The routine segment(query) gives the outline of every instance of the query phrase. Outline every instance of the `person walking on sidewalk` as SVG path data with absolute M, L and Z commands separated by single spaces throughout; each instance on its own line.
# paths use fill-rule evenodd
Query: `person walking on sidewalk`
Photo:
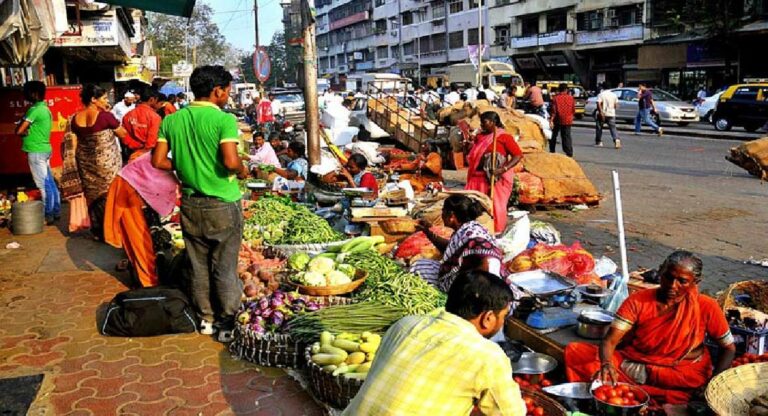
M 575 113 L 575 101 L 566 84 L 563 83 L 558 86 L 558 94 L 551 98 L 550 124 L 553 128 L 551 137 L 549 141 L 549 149 L 551 153 L 555 153 L 558 133 L 561 137 L 562 143 L 562 149 L 567 156 L 573 157 L 573 151 L 571 129 Z
M 607 124 L 616 149 L 621 149 L 621 141 L 616 126 L 616 111 L 619 106 L 618 96 L 610 90 L 609 82 L 603 83 L 603 89 L 597 98 L 597 109 L 596 126 L 595 147 L 603 147 L 602 139 L 603 125 Z
M 651 90 L 641 83 L 638 88 L 638 111 L 635 118 L 635 135 L 640 134 L 641 130 L 641 124 L 644 123 L 651 127 L 655 133 L 662 137 L 663 133 L 663 129 L 658 126 L 653 120 L 651 116 L 652 113 L 656 113 L 656 109 Z
M 238 129 L 235 117 L 220 110 L 228 102 L 232 78 L 231 74 L 222 66 L 204 66 L 194 69 L 189 82 L 195 99 L 189 106 L 165 118 L 161 126 L 156 147 L 153 151 L 152 164 L 157 169 L 175 170 L 182 186 L 181 223 L 185 246 L 192 265 L 190 288 L 193 305 L 201 320 L 200 333 L 210 335 L 214 333 L 214 319 L 220 342 L 229 342 L 233 340 L 234 316 L 239 306 L 242 284 L 236 273 L 243 223 L 240 200 L 241 196 L 236 178 L 245 179 L 250 174 L 238 154 Z M 173 155 L 172 161 L 168 157 L 169 149 Z
M 52 152 L 50 137 L 52 125 L 52 115 L 45 101 L 46 85 L 40 81 L 30 81 L 24 84 L 23 91 L 25 99 L 33 104 L 28 110 L 16 129 L 16 134 L 23 136 L 22 150 L 27 153 L 29 166 L 35 184 L 40 191 L 43 199 L 45 218 L 46 225 L 51 225 L 60 218 L 60 195 L 49 165 Z

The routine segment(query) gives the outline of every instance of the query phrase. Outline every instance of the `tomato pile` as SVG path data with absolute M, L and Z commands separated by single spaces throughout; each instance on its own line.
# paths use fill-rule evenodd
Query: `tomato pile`
M 547 387 L 552 385 L 552 382 L 550 380 L 546 379 L 544 375 L 535 375 L 523 374 L 525 375 L 514 376 L 513 378 L 516 383 L 522 388 L 526 388 L 532 390 L 541 391 L 542 387 Z
M 545 414 L 544 407 L 536 406 L 533 398 L 527 396 L 523 398 L 526 406 L 526 416 L 542 416 Z
M 735 359 L 732 364 L 732 367 L 737 367 L 746 364 L 753 363 L 757 363 L 768 362 L 768 353 L 760 355 L 749 353 L 745 353 L 740 357 Z
M 616 406 L 639 406 L 646 397 L 646 393 L 630 386 L 625 384 L 619 384 L 614 386 L 607 385 L 603 385 L 594 390 L 593 393 L 594 397 L 598 400 L 605 403 Z

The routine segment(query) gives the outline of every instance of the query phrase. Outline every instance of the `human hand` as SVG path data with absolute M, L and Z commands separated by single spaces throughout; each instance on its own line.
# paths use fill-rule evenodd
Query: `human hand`
M 246 166 L 242 166 L 244 167 L 237 173 L 237 178 L 242 180 L 247 178 L 250 176 L 250 172 Z
M 507 170 L 503 165 L 502 167 L 498 168 L 493 171 L 493 175 L 498 177 L 503 175 Z
M 598 375 L 600 380 L 605 384 L 613 385 L 618 382 L 618 373 L 612 363 L 608 362 L 602 364 Z
M 419 219 L 415 227 L 417 231 L 422 231 L 426 233 L 432 226 L 432 225 L 428 220 L 424 219 Z

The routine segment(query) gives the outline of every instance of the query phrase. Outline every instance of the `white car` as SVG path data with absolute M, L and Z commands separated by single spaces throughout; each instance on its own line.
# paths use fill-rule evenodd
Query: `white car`
M 709 97 L 706 97 L 702 103 L 697 107 L 698 114 L 701 119 L 711 124 L 713 121 L 712 117 L 716 108 L 719 99 L 723 92 L 721 91 Z
M 652 116 L 655 122 L 665 124 L 673 123 L 683 126 L 687 125 L 692 122 L 699 122 L 699 117 L 693 105 L 683 101 L 671 94 L 663 90 L 655 88 L 651 90 L 658 114 Z M 637 88 L 619 88 L 610 90 L 617 95 L 619 102 L 616 119 L 630 122 L 634 122 L 638 106 L 638 92 Z M 585 114 L 596 117 L 597 97 L 592 97 L 587 100 L 585 107 Z

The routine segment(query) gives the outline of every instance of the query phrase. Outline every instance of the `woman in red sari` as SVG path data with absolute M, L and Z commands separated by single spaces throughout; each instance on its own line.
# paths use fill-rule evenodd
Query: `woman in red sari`
M 683 250 L 673 252 L 659 268 L 660 287 L 637 292 L 628 297 L 617 312 L 617 316 L 599 347 L 583 343 L 570 343 L 565 350 L 566 375 L 570 381 L 588 382 L 598 372 L 604 382 L 618 381 L 639 384 L 659 404 L 685 404 L 705 387 L 712 376 L 729 368 L 735 354 L 735 346 L 725 316 L 715 300 L 699 293 L 697 286 L 701 279 L 702 261 L 691 253 Z M 706 336 L 719 344 L 722 350 L 713 371 L 711 357 L 703 342 Z
M 469 167 L 465 189 L 478 191 L 492 196 L 493 203 L 494 231 L 498 233 L 503 232 L 506 226 L 508 202 L 513 189 L 514 175 L 512 168 L 522 160 L 522 152 L 512 136 L 504 131 L 501 121 L 497 113 L 492 111 L 488 111 L 481 114 L 480 118 L 482 131 L 477 135 L 475 142 L 468 156 Z M 493 193 L 491 193 L 491 177 L 495 177 Z M 497 144 L 493 149 L 494 140 Z M 495 154 L 495 166 L 493 163 Z

